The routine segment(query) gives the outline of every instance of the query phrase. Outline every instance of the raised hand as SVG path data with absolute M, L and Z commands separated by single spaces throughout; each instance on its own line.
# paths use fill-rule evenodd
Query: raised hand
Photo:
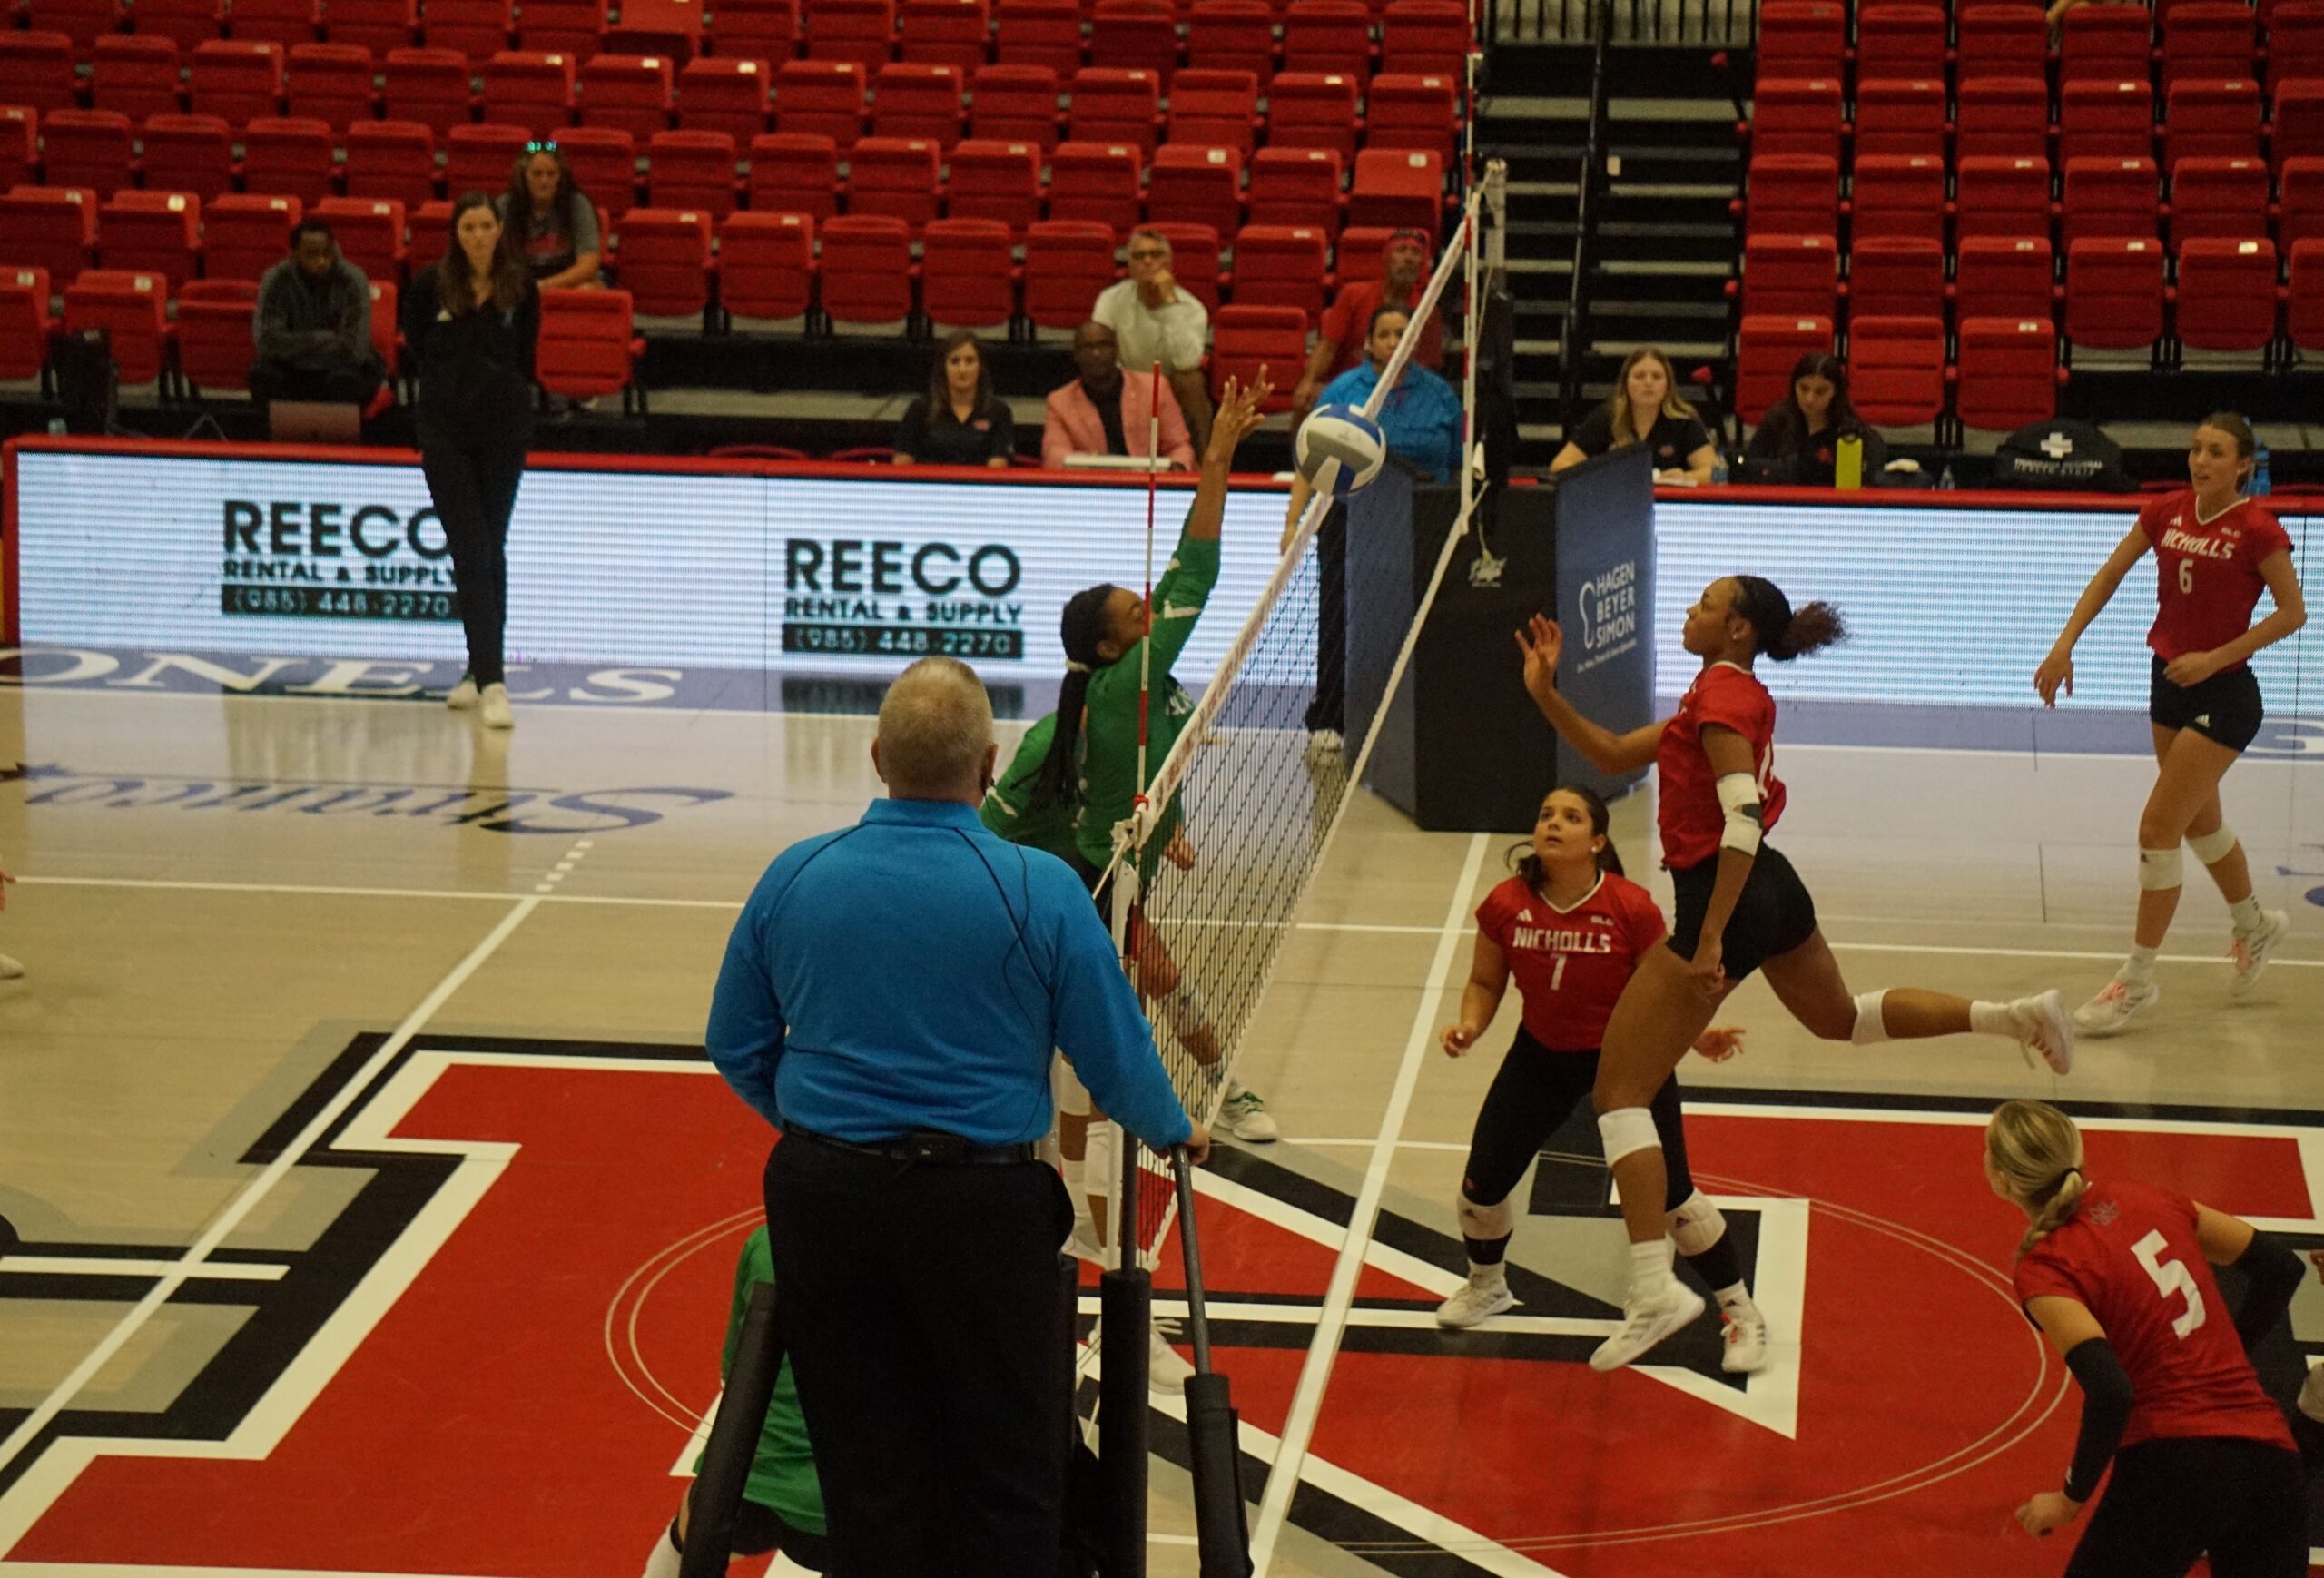
M 1247 388 L 1230 377 L 1221 393 L 1205 459 L 1211 464 L 1230 464 L 1236 446 L 1264 420 L 1263 406 L 1273 391 L 1267 379 L 1267 370 L 1263 364 Z
M 1544 615 L 1535 614 L 1527 627 L 1516 633 L 1516 640 L 1523 655 L 1525 685 L 1528 690 L 1537 695 L 1555 687 L 1555 678 L 1562 650 L 1562 634 L 1559 626 Z

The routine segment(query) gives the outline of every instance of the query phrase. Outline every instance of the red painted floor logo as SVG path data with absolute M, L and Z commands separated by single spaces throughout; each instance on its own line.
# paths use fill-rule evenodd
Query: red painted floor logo
M 210 1342 L 175 1396 L 129 1406 L 135 1385 L 83 1393 L 50 1419 L 0 1408 L 0 1573 L 80 1568 L 596 1577 L 634 1568 L 671 1504 L 699 1414 L 711 1404 L 734 1250 L 753 1222 L 766 1132 L 694 1055 L 676 1048 L 424 1040 L 378 1070 L 362 1038 L 245 1159 L 273 1162 L 335 1098 L 353 1099 L 292 1165 L 353 1177 L 351 1203 L 304 1249 L 220 1249 L 197 1265 L 169 1305 L 232 1312 L 160 1330 L 172 1359 L 188 1341 Z M 1974 1111 L 1791 1096 L 1704 1103 L 1690 1119 L 1700 1181 L 1726 1202 L 1779 1336 L 1771 1369 L 1745 1386 L 1719 1374 L 1708 1322 L 1647 1369 L 1600 1377 L 1581 1362 L 1613 1315 L 1593 1275 L 1543 1275 L 1543 1243 L 1596 1263 L 1617 1230 L 1600 1202 L 1531 1218 L 1519 1240 L 1521 1310 L 1478 1333 L 1441 1333 L 1429 1314 L 1456 1276 L 1460 1243 L 1419 1208 L 1384 1213 L 1314 1433 L 1282 1559 L 1321 1539 L 1393 1573 L 1544 1573 L 1591 1578 L 2055 1573 L 2064 1549 L 2024 1539 L 2009 1510 L 2063 1472 L 2077 1413 L 2068 1377 L 2010 1300 L 2005 1268 L 2018 1226 L 1979 1177 Z M 1216 1337 L 1246 1425 L 1256 1493 L 1311 1340 L 1350 1201 L 1332 1185 L 1259 1153 L 1236 1152 L 1206 1175 L 1202 1208 Z M 2309 1115 L 2090 1116 L 2093 1169 L 2137 1174 L 2280 1228 L 2299 1244 L 2320 1242 L 2302 1147 L 2324 1124 Z M 0 1262 L 0 1297 L 130 1307 L 154 1284 L 153 1253 L 28 1242 Z M 1165 1422 L 1157 1447 L 1184 1450 Z

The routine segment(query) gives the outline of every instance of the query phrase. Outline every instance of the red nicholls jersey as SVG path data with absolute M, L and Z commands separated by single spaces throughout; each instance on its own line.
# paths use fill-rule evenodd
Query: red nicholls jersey
M 1641 957 L 1667 933 L 1665 920 L 1647 890 L 1623 877 L 1606 873 L 1588 895 L 1568 909 L 1556 908 L 1518 876 L 1504 881 L 1491 892 L 1475 914 L 1480 930 L 1503 951 L 1522 1001 L 1522 1024 L 1534 1039 L 1551 1050 L 1583 1052 L 1600 1048 L 1610 1012 Z
M 2213 650 L 2248 631 L 2256 603 L 2266 587 L 2258 567 L 2274 553 L 2290 551 L 2290 537 L 2269 509 L 2242 498 L 2206 523 L 2199 516 L 2192 490 L 2182 490 L 2156 498 L 2142 508 L 2136 524 L 2153 547 L 2158 560 L 2158 612 L 2147 641 L 2152 650 L 2168 661 L 2189 653 Z
M 2284 1416 L 2262 1389 L 2197 1239 L 2194 1203 L 2172 1191 L 2133 1183 L 2100 1183 L 2090 1187 L 2069 1222 L 2040 1241 L 2016 1266 L 2014 1286 L 2021 1304 L 2046 1295 L 2074 1299 L 2086 1307 L 2099 1323 L 2131 1380 L 2134 1400 L 2122 1445 L 2156 1438 L 2239 1437 L 2293 1446 Z
M 1726 816 L 1716 792 L 1717 774 L 1701 745 L 1701 730 L 1706 724 L 1728 727 L 1748 742 L 1760 794 L 1763 830 L 1773 831 L 1785 804 L 1787 793 L 1772 769 L 1776 706 L 1767 688 L 1748 671 L 1722 661 L 1701 670 L 1660 736 L 1655 758 L 1659 778 L 1658 812 L 1666 867 L 1685 870 L 1718 855 Z

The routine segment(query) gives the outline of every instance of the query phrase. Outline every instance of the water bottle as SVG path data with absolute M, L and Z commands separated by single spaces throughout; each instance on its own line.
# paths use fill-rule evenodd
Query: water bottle
M 2264 443 L 2259 443 L 2255 451 L 2255 464 L 2250 488 L 2250 496 L 2255 498 L 2267 497 L 2271 491 L 2269 449 Z
M 1939 490 L 1953 490 L 1957 488 L 1953 468 L 1948 461 L 1942 470 L 1936 485 Z
M 1724 486 L 1729 481 L 1729 469 L 1728 459 L 1723 449 L 1714 447 L 1714 459 L 1710 479 L 1713 486 Z
M 1835 487 L 1841 490 L 1855 490 L 1862 488 L 1863 473 L 1863 439 L 1858 434 L 1849 433 L 1840 436 L 1835 447 Z

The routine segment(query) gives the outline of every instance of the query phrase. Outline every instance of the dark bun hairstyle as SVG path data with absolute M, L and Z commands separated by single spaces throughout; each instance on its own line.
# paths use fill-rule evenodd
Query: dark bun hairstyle
M 1729 612 L 1752 625 L 1757 650 L 1777 662 L 1787 662 L 1841 642 L 1848 634 L 1846 621 L 1834 605 L 1819 600 L 1794 609 L 1781 589 L 1767 579 L 1756 576 L 1739 575 L 1732 577 L 1736 587 Z

